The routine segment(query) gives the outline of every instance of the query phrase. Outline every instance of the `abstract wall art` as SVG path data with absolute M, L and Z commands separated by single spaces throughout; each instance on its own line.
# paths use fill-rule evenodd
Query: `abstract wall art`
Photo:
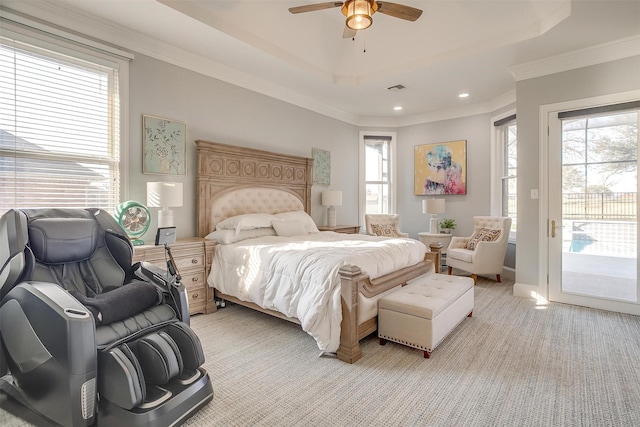
M 466 140 L 427 144 L 415 146 L 414 151 L 414 195 L 462 195 L 466 194 L 467 169 L 466 164 Z

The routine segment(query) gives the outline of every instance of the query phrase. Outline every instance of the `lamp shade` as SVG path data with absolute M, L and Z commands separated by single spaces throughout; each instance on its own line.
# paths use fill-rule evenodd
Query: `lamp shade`
M 423 214 L 436 214 L 445 212 L 445 199 L 424 199 L 422 202 Z
M 342 191 L 322 191 L 322 206 L 342 206 Z
M 354 30 L 362 30 L 368 28 L 372 23 L 372 16 L 377 8 L 377 4 L 370 0 L 353 0 L 349 1 L 346 1 L 343 7 L 343 12 L 346 17 L 346 26 Z M 376 5 L 374 9 L 374 4 Z
M 165 208 L 172 207 L 181 207 L 183 204 L 183 184 L 176 182 L 147 182 L 147 203 L 148 207 L 161 207 Z

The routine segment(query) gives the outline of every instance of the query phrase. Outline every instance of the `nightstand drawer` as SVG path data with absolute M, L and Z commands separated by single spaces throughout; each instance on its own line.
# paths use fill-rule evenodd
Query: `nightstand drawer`
M 174 256 L 175 264 L 179 271 L 190 269 L 204 269 L 204 254 L 197 254 L 199 255 L 181 256 Z
M 203 271 L 198 271 L 200 272 L 195 272 L 181 275 L 182 279 L 181 282 L 188 290 L 203 287 L 205 284 L 205 276 Z
M 206 295 L 206 291 L 204 287 L 194 289 L 187 289 L 187 295 L 189 307 L 189 314 L 204 313 L 205 311 Z

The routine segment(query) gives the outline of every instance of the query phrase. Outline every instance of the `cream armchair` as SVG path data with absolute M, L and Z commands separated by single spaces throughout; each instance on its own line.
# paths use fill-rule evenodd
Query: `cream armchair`
M 498 283 L 500 282 L 512 219 L 507 217 L 474 216 L 474 234 L 469 237 L 453 237 L 447 250 L 446 257 L 449 276 L 454 268 L 458 268 L 470 272 L 475 284 L 478 274 L 496 274 Z
M 408 237 L 409 233 L 404 233 L 399 230 L 399 215 L 395 214 L 365 214 L 365 220 L 366 230 L 367 234 L 388 237 Z

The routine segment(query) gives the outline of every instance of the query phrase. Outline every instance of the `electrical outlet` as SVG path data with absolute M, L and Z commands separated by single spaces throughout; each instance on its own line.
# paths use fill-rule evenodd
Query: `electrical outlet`
M 531 199 L 535 200 L 538 199 L 538 189 L 531 189 Z

